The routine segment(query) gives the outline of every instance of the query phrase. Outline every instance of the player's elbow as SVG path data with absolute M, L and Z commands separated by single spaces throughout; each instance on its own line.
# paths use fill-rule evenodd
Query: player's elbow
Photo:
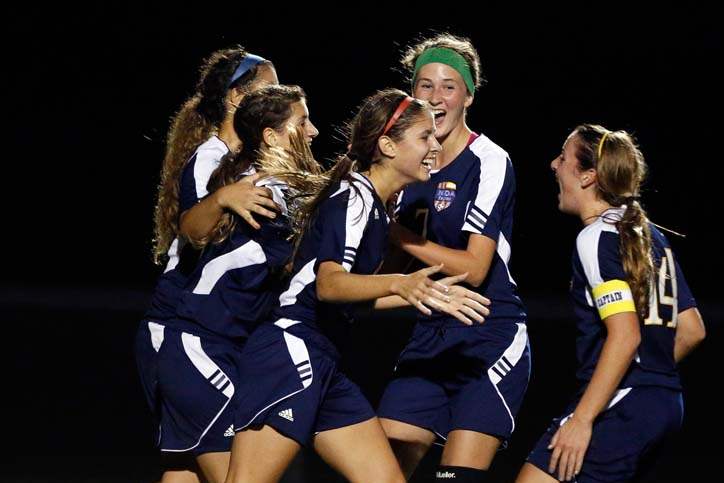
M 204 248 L 209 241 L 208 234 L 200 233 L 194 229 L 193 225 L 189 222 L 184 223 L 184 222 L 180 220 L 178 233 L 180 237 L 185 238 L 195 249 L 200 250 Z
M 642 340 L 641 334 L 639 326 L 620 334 L 619 339 L 621 345 L 630 353 L 632 358 L 633 358 L 637 351 L 640 345 Z
M 322 302 L 334 302 L 334 294 L 333 285 L 330 280 L 331 277 L 318 277 L 316 280 L 316 285 L 317 299 Z
M 613 315 L 605 319 L 608 334 L 607 339 L 616 347 L 621 351 L 628 354 L 633 358 L 641 342 L 642 338 L 638 320 L 635 314 L 630 312 Z
M 641 335 L 640 330 L 635 330 L 629 337 L 629 343 L 632 350 L 634 352 L 638 349 L 641 343 L 642 339 Z
M 188 211 L 184 211 L 179 215 L 178 232 L 183 237 L 190 238 L 191 230 L 192 226 L 188 219 L 187 214 L 188 216 Z
M 206 234 L 199 233 L 195 228 L 192 218 L 188 216 L 188 210 L 182 213 L 179 217 L 178 234 L 191 242 L 195 247 L 202 246 Z
M 704 325 L 702 324 L 700 328 L 697 331 L 695 337 L 695 341 L 697 345 L 704 341 L 706 337 L 706 330 Z
M 685 311 L 679 315 L 679 318 L 677 326 L 677 339 L 683 339 L 689 346 L 693 347 L 699 345 L 706 337 L 706 328 L 700 313 L 696 308 L 693 308 Z
M 465 282 L 469 285 L 476 288 L 481 286 L 485 279 L 487 275 L 487 270 L 482 267 L 478 269 L 471 269 L 466 277 Z
M 689 340 L 692 346 L 696 346 L 702 343 L 706 337 L 706 330 L 705 326 L 701 320 L 700 323 L 691 326 L 688 329 L 687 339 Z

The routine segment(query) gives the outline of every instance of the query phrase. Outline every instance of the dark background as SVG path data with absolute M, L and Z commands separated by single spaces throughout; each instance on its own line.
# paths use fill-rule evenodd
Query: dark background
M 152 210 L 169 117 L 192 91 L 200 61 L 213 50 L 239 43 L 274 62 L 282 83 L 298 83 L 306 90 L 312 118 L 321 132 L 313 148 L 320 159 L 329 159 L 343 147 L 335 133 L 365 95 L 387 86 L 407 87 L 396 69 L 400 47 L 433 28 L 471 37 L 480 54 L 487 83 L 479 92 L 467 120 L 472 129 L 486 134 L 510 153 L 516 170 L 518 191 L 512 270 L 527 306 L 534 363 L 531 384 L 509 450 L 500 453 L 492 469 L 498 481 L 511 481 L 532 445 L 574 391 L 574 326 L 566 296 L 570 275 L 570 256 L 579 222 L 556 211 L 557 188 L 548 166 L 569 132 L 580 122 L 594 122 L 635 133 L 651 169 L 643 200 L 653 221 L 687 235 L 671 239 L 708 327 L 708 340 L 682 365 L 686 402 L 685 428 L 649 481 L 683 482 L 700 480 L 717 469 L 713 427 L 721 425 L 720 365 L 722 308 L 719 228 L 721 167 L 722 29 L 718 10 L 658 3 L 635 8 L 609 3 L 562 8 L 448 3 L 399 7 L 366 5 L 349 12 L 279 4 L 264 10 L 234 2 L 193 6 L 28 7 L 5 12 L 4 56 L 6 149 L 3 180 L 5 205 L 0 278 L 0 321 L 4 330 L 5 388 L 2 400 L 5 448 L 0 481 L 152 481 L 158 477 L 158 459 L 151 441 L 151 425 L 135 372 L 131 342 L 159 270 L 151 262 Z M 349 371 L 375 403 L 410 328 L 409 316 L 387 316 L 353 326 Z M 335 482 L 333 474 L 310 453 L 303 453 L 284 481 Z M 431 469 L 440 451 L 433 450 L 423 467 Z

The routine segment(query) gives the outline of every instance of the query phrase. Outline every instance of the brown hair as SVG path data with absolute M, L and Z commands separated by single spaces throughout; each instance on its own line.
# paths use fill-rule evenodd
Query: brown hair
M 218 128 L 227 113 L 226 96 L 230 88 L 246 90 L 253 84 L 261 65 L 272 65 L 268 60 L 255 66 L 230 85 L 229 82 L 239 64 L 248 55 L 242 46 L 215 51 L 200 66 L 200 76 L 194 94 L 186 100 L 177 113 L 173 116 L 167 137 L 166 148 L 157 195 L 157 202 L 154 213 L 154 245 L 153 250 L 154 262 L 161 264 L 169 247 L 178 232 L 178 216 L 179 178 L 184 165 L 198 146 L 211 136 Z
M 385 89 L 378 92 L 364 100 L 353 119 L 349 122 L 346 128 L 349 148 L 348 152 L 341 156 L 327 175 L 327 179 L 316 197 L 300 211 L 298 225 L 304 230 L 310 226 L 321 202 L 328 198 L 341 180 L 350 180 L 351 171 L 368 171 L 371 165 L 381 162 L 382 156 L 378 146 L 378 140 L 401 102 L 409 96 L 399 89 Z M 424 101 L 413 99 L 408 106 L 385 134 L 395 142 L 402 139 L 406 130 L 424 113 L 429 112 L 430 106 Z
M 613 207 L 627 206 L 621 218 L 608 221 L 615 224 L 620 236 L 620 252 L 625 273 L 632 291 L 639 316 L 646 317 L 648 312 L 650 283 L 653 275 L 653 262 L 651 254 L 652 241 L 648 218 L 639 201 L 641 185 L 646 175 L 647 167 L 642 154 L 631 135 L 624 131 L 610 131 L 598 125 L 584 124 L 573 130 L 577 138 L 576 149 L 576 156 L 582 169 L 596 169 L 597 189 L 600 197 Z
M 265 87 L 253 93 L 248 94 L 241 102 L 235 114 L 234 126 L 244 148 L 237 153 L 228 153 L 221 161 L 219 166 L 212 174 L 208 184 L 208 192 L 213 192 L 222 187 L 238 181 L 251 166 L 264 173 L 264 177 L 272 177 L 285 183 L 287 187 L 288 208 L 290 208 L 290 220 L 293 226 L 297 218 L 295 214 L 312 194 L 317 192 L 326 180 L 306 141 L 303 129 L 296 127 L 290 133 L 291 149 L 272 148 L 263 143 L 263 132 L 267 127 L 278 131 L 289 128 L 285 125 L 292 114 L 292 105 L 305 99 L 305 92 L 298 86 L 277 85 Z M 198 240 L 196 244 L 202 246 L 210 242 L 218 243 L 229 237 L 237 222 L 237 217 L 229 213 L 225 213 L 206 239 Z

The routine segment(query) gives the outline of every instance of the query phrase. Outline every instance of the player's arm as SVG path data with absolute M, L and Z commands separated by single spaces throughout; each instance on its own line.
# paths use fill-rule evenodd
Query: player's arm
M 432 313 L 421 303 L 431 297 L 443 297 L 449 288 L 430 279 L 429 276 L 439 271 L 441 266 L 429 267 L 409 275 L 396 274 L 374 275 L 361 275 L 348 272 L 341 264 L 331 261 L 324 261 L 319 265 L 316 281 L 317 295 L 320 301 L 335 303 L 352 303 L 369 301 L 393 295 L 397 295 L 425 313 Z
M 443 264 L 443 273 L 450 275 L 456 275 L 468 272 L 465 282 L 475 287 L 480 286 L 487 276 L 497 246 L 496 242 L 484 235 L 474 234 L 470 235 L 467 246 L 464 250 L 449 248 L 425 239 L 399 224 L 393 222 L 390 226 L 390 238 L 393 243 L 409 254 L 428 265 L 434 265 Z
M 316 284 L 318 298 L 322 301 L 334 303 L 343 303 L 373 301 L 375 309 L 388 309 L 411 305 L 427 315 L 431 315 L 431 308 L 450 315 L 469 325 L 475 322 L 482 323 L 490 311 L 484 306 L 491 302 L 482 296 L 463 287 L 455 285 L 465 278 L 466 274 L 446 278 L 436 282 L 428 277 L 439 271 L 441 266 L 428 267 L 408 275 L 395 274 L 377 275 L 360 275 L 347 272 L 341 264 L 326 260 L 319 265 Z
M 692 307 L 678 314 L 674 348 L 674 359 L 678 363 L 703 341 L 706 336 L 706 331 L 704 323 L 700 313 L 696 307 Z
M 259 177 L 259 173 L 245 178 L 232 184 L 224 186 L 213 192 L 181 214 L 179 226 L 179 232 L 192 241 L 198 241 L 204 239 L 211 231 L 215 227 L 225 210 L 230 210 L 238 214 L 251 226 L 257 230 L 261 227 L 251 214 L 256 214 L 273 219 L 277 214 L 273 211 L 278 209 L 271 197 L 270 191 L 266 188 L 255 186 L 255 182 Z
M 580 470 L 591 438 L 593 421 L 606 408 L 631 364 L 641 340 L 639 321 L 628 284 L 620 280 L 610 280 L 594 288 L 593 293 L 601 317 L 607 333 L 596 367 L 583 395 L 570 418 L 560 427 L 553 437 L 549 448 L 552 452 L 549 468 L 550 472 L 558 471 L 558 478 L 563 481 L 571 480 Z

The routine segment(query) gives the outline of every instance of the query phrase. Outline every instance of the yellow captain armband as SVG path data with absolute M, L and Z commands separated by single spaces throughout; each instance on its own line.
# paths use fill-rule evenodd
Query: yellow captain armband
M 636 312 L 636 310 L 631 290 L 627 282 L 620 280 L 610 280 L 595 287 L 592 291 L 596 307 L 602 320 L 612 315 L 627 312 Z

